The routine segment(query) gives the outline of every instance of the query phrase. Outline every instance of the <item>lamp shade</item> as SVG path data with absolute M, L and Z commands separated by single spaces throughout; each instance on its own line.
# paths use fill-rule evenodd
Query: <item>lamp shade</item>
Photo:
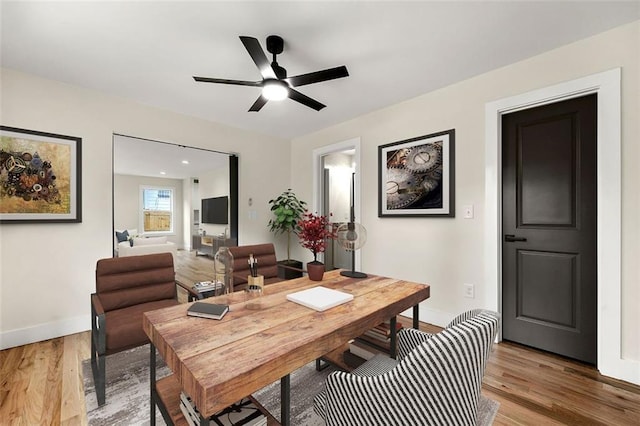
M 365 243 L 367 238 L 367 233 L 365 227 L 356 222 L 348 222 L 340 225 L 336 233 L 338 242 L 340 246 L 349 251 L 359 250 Z
M 349 222 L 339 226 L 336 232 L 338 244 L 346 250 L 352 252 L 352 271 L 342 271 L 341 274 L 342 275 L 354 278 L 364 278 L 368 276 L 364 273 L 355 271 L 355 251 L 361 248 L 365 244 L 367 237 L 366 229 L 360 224 L 356 222 Z

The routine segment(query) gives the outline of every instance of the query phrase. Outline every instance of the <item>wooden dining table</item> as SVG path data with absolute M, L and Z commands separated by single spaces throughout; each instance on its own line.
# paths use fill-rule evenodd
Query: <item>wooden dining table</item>
M 289 426 L 289 374 L 307 364 L 321 358 L 374 326 L 390 319 L 395 323 L 395 316 L 413 307 L 414 328 L 418 322 L 418 304 L 430 296 L 430 285 L 374 275 L 359 279 L 342 276 L 338 270 L 324 273 L 323 281 L 312 281 L 304 277 L 265 286 L 259 305 L 245 303 L 245 294 L 241 292 L 206 299 L 198 302 L 228 304 L 231 310 L 220 320 L 215 320 L 188 316 L 186 312 L 191 303 L 183 304 L 145 313 L 143 317 L 143 327 L 150 340 L 151 400 L 151 425 L 155 424 L 155 404 L 169 424 L 187 424 L 179 408 L 179 395 L 181 390 L 190 396 L 201 414 L 201 424 L 207 424 L 210 416 L 277 380 L 281 380 L 281 424 Z M 318 311 L 288 300 L 286 295 L 317 286 L 321 286 L 354 295 L 353 300 L 324 311 Z M 156 349 L 173 374 L 156 381 L 155 361 Z M 391 347 L 395 347 L 395 336 Z

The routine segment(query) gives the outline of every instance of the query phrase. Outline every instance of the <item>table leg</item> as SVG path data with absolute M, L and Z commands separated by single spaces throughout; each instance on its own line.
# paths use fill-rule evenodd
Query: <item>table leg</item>
M 317 358 L 319 359 L 316 359 L 316 371 L 321 371 L 328 367 L 329 367 L 330 363 L 326 361 L 321 358 Z
M 290 426 L 290 375 L 288 374 L 281 378 L 281 420 L 280 422 L 282 426 Z
M 415 329 L 419 329 L 419 305 L 414 305 L 413 308 L 413 328 Z
M 392 316 L 390 320 L 390 329 L 391 333 L 390 340 L 390 357 L 394 359 L 396 358 L 397 348 L 397 321 L 396 316 Z
M 155 384 L 156 380 L 156 352 L 154 344 L 150 342 L 150 426 L 156 426 L 156 412 L 155 408 L 156 396 L 156 388 Z

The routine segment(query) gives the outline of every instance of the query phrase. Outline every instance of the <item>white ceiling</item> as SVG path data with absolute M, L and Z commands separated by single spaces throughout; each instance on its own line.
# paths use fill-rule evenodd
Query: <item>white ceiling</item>
M 534 1 L 367 2 L 363 1 L 233 2 L 141 1 L 119 2 L 1 2 L 1 60 L 2 66 L 132 99 L 142 103 L 254 131 L 286 138 L 300 136 L 410 98 L 640 18 L 640 1 L 604 1 Z M 269 103 L 258 113 L 246 112 L 259 95 L 259 88 L 199 83 L 193 82 L 192 75 L 259 81 L 260 74 L 239 39 L 240 35 L 255 36 L 263 44 L 269 34 L 281 35 L 285 41 L 285 50 L 277 59 L 291 76 L 346 64 L 350 77 L 301 87 L 299 91 L 327 105 L 320 113 L 290 100 Z
M 227 154 L 184 146 L 158 141 L 154 141 L 120 135 L 115 135 L 113 141 L 113 157 L 114 161 L 113 170 L 114 174 L 156 177 L 160 178 L 183 179 L 198 177 L 203 174 L 222 167 L 228 167 L 229 162 Z

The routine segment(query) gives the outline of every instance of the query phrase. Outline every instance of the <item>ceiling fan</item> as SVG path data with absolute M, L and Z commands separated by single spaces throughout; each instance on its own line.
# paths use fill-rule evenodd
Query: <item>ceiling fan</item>
M 194 80 L 199 82 L 229 84 L 234 85 L 262 87 L 262 93 L 248 111 L 258 112 L 270 100 L 283 100 L 287 97 L 317 111 L 321 110 L 325 105 L 292 88 L 349 76 L 346 66 L 341 66 L 291 77 L 287 77 L 287 71 L 276 62 L 276 55 L 282 53 L 284 43 L 282 37 L 275 35 L 271 35 L 266 38 L 267 46 L 267 51 L 273 55 L 273 59 L 270 64 L 256 37 L 240 36 L 240 39 L 262 75 L 262 81 L 246 81 L 193 76 Z

